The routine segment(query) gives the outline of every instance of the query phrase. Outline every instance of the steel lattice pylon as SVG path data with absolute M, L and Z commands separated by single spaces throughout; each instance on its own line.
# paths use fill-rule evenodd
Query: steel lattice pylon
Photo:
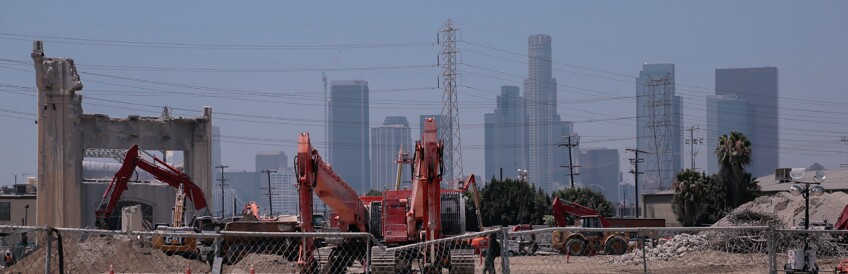
M 450 186 L 456 188 L 457 179 L 463 178 L 461 142 L 457 98 L 457 75 L 456 64 L 458 49 L 456 46 L 456 41 L 458 29 L 453 25 L 449 18 L 440 31 L 439 39 L 442 49 L 440 54 L 442 70 L 441 77 L 441 83 L 443 90 L 443 104 L 441 112 L 443 118 L 440 124 L 440 137 L 444 140 L 445 148 L 444 150 L 445 170 L 443 170 L 443 177 Z
M 646 84 L 649 90 L 650 100 L 647 105 L 649 118 L 649 123 L 648 127 L 652 129 L 652 141 L 648 143 L 648 149 L 656 158 L 656 170 L 647 170 L 646 175 L 657 180 L 659 190 L 663 190 L 665 182 L 671 183 L 675 178 L 668 178 L 667 172 L 669 168 L 667 163 L 672 160 L 673 155 L 671 142 L 673 141 L 672 134 L 680 134 L 674 131 L 672 119 L 673 110 L 671 88 L 673 81 L 670 74 L 666 74 L 662 78 L 658 79 L 649 78 Z

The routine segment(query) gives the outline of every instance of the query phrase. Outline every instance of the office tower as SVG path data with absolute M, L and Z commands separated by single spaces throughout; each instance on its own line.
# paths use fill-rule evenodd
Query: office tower
M 255 169 L 257 172 L 261 172 L 265 170 L 279 170 L 285 167 L 288 167 L 294 165 L 289 162 L 286 154 L 282 151 L 265 151 L 259 152 L 255 155 Z
M 760 68 L 715 69 L 715 95 L 727 95 L 734 94 L 739 98 L 747 101 L 748 132 L 742 132 L 748 137 L 752 144 L 752 154 L 751 163 L 747 170 L 755 177 L 772 174 L 779 163 L 779 104 L 778 99 L 779 95 L 778 72 L 777 67 L 764 67 Z
M 348 80 L 346 81 L 332 81 L 331 88 L 329 113 L 330 117 L 329 126 L 329 155 L 326 161 L 333 165 L 334 171 L 352 187 L 357 191 L 363 194 L 368 191 L 370 178 L 369 135 L 369 93 L 368 82 L 361 80 Z
M 524 88 L 525 92 L 529 125 L 529 181 L 547 191 L 553 190 L 555 174 L 560 169 L 554 156 L 555 146 L 562 141 L 556 125 L 561 122 L 557 117 L 557 88 L 556 79 L 552 78 L 552 59 L 551 36 L 542 34 L 536 34 L 528 37 L 528 77 L 524 82 Z
M 299 199 L 296 183 L 294 168 L 290 167 L 286 167 L 278 172 L 271 174 L 271 178 L 273 209 L 275 215 L 283 214 L 288 215 L 297 215 Z M 267 202 L 267 185 L 265 190 L 263 188 L 263 199 Z
M 721 135 L 728 134 L 733 131 L 737 131 L 747 135 L 752 132 L 748 125 L 749 115 L 748 102 L 734 94 L 727 94 L 723 95 L 717 95 L 707 96 L 707 122 L 706 147 L 704 151 L 707 155 L 707 174 L 713 174 L 718 172 L 720 166 L 715 152 Z
M 517 169 L 528 169 L 527 126 L 527 115 L 524 98 L 519 95 L 519 86 L 501 86 L 501 94 L 497 96 L 497 103 L 494 112 L 484 116 L 485 146 L 485 179 L 500 178 L 502 169 L 504 178 L 517 178 Z
M 615 205 L 619 202 L 620 162 L 619 154 L 617 149 L 599 148 L 589 148 L 580 151 L 580 173 L 581 181 L 584 186 L 603 193 L 607 199 Z
M 411 129 L 405 116 L 387 116 L 382 127 L 376 127 L 371 129 L 371 177 L 369 188 L 382 191 L 389 187 L 393 188 L 396 182 L 398 153 L 401 146 L 411 156 L 414 149 L 411 134 Z M 409 181 L 411 171 L 409 165 L 402 166 L 403 175 L 402 181 Z
M 639 164 L 639 172 L 644 172 L 639 178 L 640 195 L 670 188 L 676 173 L 682 169 L 682 119 L 681 98 L 675 95 L 674 64 L 643 64 L 643 69 L 636 81 L 637 109 L 637 148 L 648 153 L 640 153 L 640 157 L 645 161 Z

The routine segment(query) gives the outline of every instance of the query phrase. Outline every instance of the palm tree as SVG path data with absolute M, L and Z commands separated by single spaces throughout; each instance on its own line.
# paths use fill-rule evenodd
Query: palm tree
M 672 200 L 673 210 L 679 221 L 685 226 L 695 226 L 704 209 L 705 193 L 707 181 L 705 173 L 699 173 L 695 170 L 691 169 L 686 170 L 678 173 L 673 183 L 674 195 Z
M 745 135 L 737 131 L 733 131 L 728 135 L 721 135 L 718 146 L 715 151 L 717 157 L 720 165 L 720 169 L 719 173 L 727 185 L 728 199 L 732 207 L 738 206 L 739 200 L 739 193 L 742 182 L 745 178 L 745 169 L 750 163 L 752 154 L 751 143 Z

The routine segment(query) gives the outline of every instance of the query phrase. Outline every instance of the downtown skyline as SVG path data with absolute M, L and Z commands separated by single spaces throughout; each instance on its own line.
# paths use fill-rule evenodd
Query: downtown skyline
M 511 28 L 508 20 L 482 17 L 469 6 L 433 19 L 414 15 L 399 28 L 387 25 L 398 20 L 395 16 L 384 16 L 345 26 L 334 22 L 303 21 L 319 28 L 342 28 L 351 34 L 332 32 L 321 35 L 295 30 L 283 38 L 261 37 L 256 34 L 277 32 L 267 28 L 241 34 L 237 31 L 264 24 L 292 31 L 298 19 L 276 23 L 232 18 L 223 21 L 222 38 L 209 37 L 211 21 L 201 20 L 195 25 L 167 15 L 161 24 L 175 24 L 174 30 L 154 31 L 144 27 L 157 25 L 131 16 L 123 24 L 135 30 L 131 36 L 98 24 L 98 15 L 71 21 L 66 27 L 52 28 L 10 12 L 2 12 L 0 58 L 13 61 L 1 61 L 2 109 L 26 114 L 3 112 L 2 123 L 8 130 L 0 135 L 0 141 L 20 147 L 3 159 L 1 184 L 11 183 L 12 174 L 35 173 L 34 118 L 35 108 L 34 97 L 24 95 L 33 84 L 32 66 L 13 62 L 27 60 L 31 40 L 43 39 L 48 54 L 73 58 L 81 70 L 85 111 L 119 117 L 130 115 L 155 116 L 163 105 L 171 105 L 179 116 L 193 116 L 202 105 L 213 106 L 213 123 L 221 128 L 222 163 L 236 169 L 253 170 L 251 157 L 258 151 L 279 150 L 294 155 L 297 133 L 309 131 L 315 140 L 323 140 L 321 69 L 325 69 L 330 80 L 368 80 L 371 94 L 370 124 L 379 125 L 386 116 L 406 115 L 412 129 L 418 127 L 416 116 L 439 112 L 441 96 L 434 80 L 439 70 L 434 60 L 438 49 L 433 37 L 441 24 L 450 16 L 463 31 L 463 42 L 458 43 L 464 62 L 457 68 L 463 77 L 459 100 L 465 173 L 484 174 L 483 114 L 492 112 L 501 85 L 521 86 L 527 75 L 526 37 L 534 33 L 547 33 L 553 38 L 553 78 L 557 78 L 558 112 L 563 120 L 574 122 L 574 131 L 582 135 L 581 144 L 618 149 L 621 159 L 631 156 L 620 151 L 627 147 L 635 147 L 635 108 L 633 84 L 642 63 L 675 63 L 677 92 L 683 99 L 683 128 L 695 125 L 706 128 L 707 96 L 715 94 L 714 69 L 771 66 L 780 68 L 780 107 L 780 152 L 780 166 L 805 167 L 816 161 L 832 169 L 847 161 L 846 145 L 838 141 L 840 136 L 847 135 L 846 126 L 838 120 L 847 95 L 835 91 L 845 88 L 840 76 L 848 74 L 840 65 L 847 58 L 836 49 L 846 46 L 845 38 L 832 34 L 847 22 L 832 14 L 809 20 L 796 27 L 785 27 L 784 22 L 770 27 L 815 41 L 815 51 L 787 49 L 805 48 L 804 43 L 784 40 L 787 34 L 747 33 L 769 26 L 759 23 L 742 26 L 742 30 L 725 35 L 726 24 L 748 22 L 743 12 L 767 8 L 782 13 L 798 12 L 810 17 L 827 11 L 813 7 L 798 11 L 786 4 L 769 7 L 743 3 L 740 11 L 728 14 L 728 23 L 715 22 L 718 26 L 695 25 L 696 18 L 712 18 L 714 10 L 708 7 L 679 26 L 670 26 L 681 39 L 665 43 L 654 43 L 651 36 L 640 38 L 622 33 L 632 28 L 615 29 L 634 16 L 610 10 L 619 19 L 607 24 L 580 15 L 557 17 L 549 13 Z M 325 45 L 360 44 L 366 47 L 292 50 L 209 49 L 208 44 L 271 45 Z M 168 43 L 190 43 L 200 45 L 187 50 L 134 43 L 130 47 L 102 41 L 77 42 L 52 37 Z M 706 170 L 708 147 L 700 145 L 697 166 Z M 581 20 L 583 29 L 554 30 L 555 26 L 579 25 L 570 20 Z M 689 166 L 689 146 L 682 147 L 683 168 Z M 423 43 L 416 46 L 376 47 L 385 43 Z M 198 71 L 194 68 L 226 69 L 227 73 Z M 382 29 L 390 36 L 370 35 L 372 29 Z M 722 43 L 717 40 L 734 40 L 732 52 Z M 518 9 L 517 14 L 527 17 L 532 10 Z M 154 70 L 150 67 L 177 68 L 170 72 Z M 330 151 L 321 141 L 316 146 L 321 152 Z M 505 14 L 504 9 L 492 6 L 485 9 Z M 163 85 L 130 80 L 125 78 L 168 83 Z M 272 70 L 268 72 L 248 72 L 241 69 Z M 93 26 L 94 33 L 78 26 Z M 695 137 L 708 137 L 703 129 Z M 624 159 L 621 170 L 631 168 Z M 801 29 L 820 29 L 807 34 Z M 671 9 L 691 6 L 673 4 Z M 688 28 L 700 36 L 682 31 Z M 667 14 L 673 18 L 683 18 L 677 14 Z M 602 8 L 584 8 L 594 12 Z

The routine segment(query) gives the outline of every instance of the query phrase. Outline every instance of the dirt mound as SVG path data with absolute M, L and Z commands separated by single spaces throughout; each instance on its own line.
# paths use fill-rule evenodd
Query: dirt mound
M 762 196 L 755 199 L 755 200 L 739 206 L 722 219 L 712 226 L 729 226 L 736 225 L 736 220 L 730 219 L 749 213 L 743 213 L 747 211 L 768 214 L 772 214 L 784 225 L 788 227 L 798 226 L 799 223 L 803 222 L 805 202 L 803 197 L 793 195 L 787 192 L 778 193 L 770 196 Z M 844 208 L 848 202 L 848 194 L 841 192 L 836 192 L 832 193 L 826 193 L 820 196 L 810 196 L 810 221 L 816 223 L 826 221 L 831 224 L 835 223 Z M 789 186 L 787 183 L 787 190 Z
M 151 246 L 149 240 L 121 235 L 108 236 L 68 235 L 63 234 L 63 242 L 65 271 L 69 273 L 107 273 L 111 264 L 116 273 L 120 272 L 143 273 L 172 273 L 183 272 L 188 266 L 195 272 L 208 272 L 211 268 L 206 264 L 197 260 L 190 260 L 178 255 L 169 256 Z M 46 253 L 46 247 L 41 247 L 10 268 L 10 272 L 44 273 L 44 260 Z M 57 246 L 54 242 L 51 258 L 51 271 L 58 271 L 58 263 Z

